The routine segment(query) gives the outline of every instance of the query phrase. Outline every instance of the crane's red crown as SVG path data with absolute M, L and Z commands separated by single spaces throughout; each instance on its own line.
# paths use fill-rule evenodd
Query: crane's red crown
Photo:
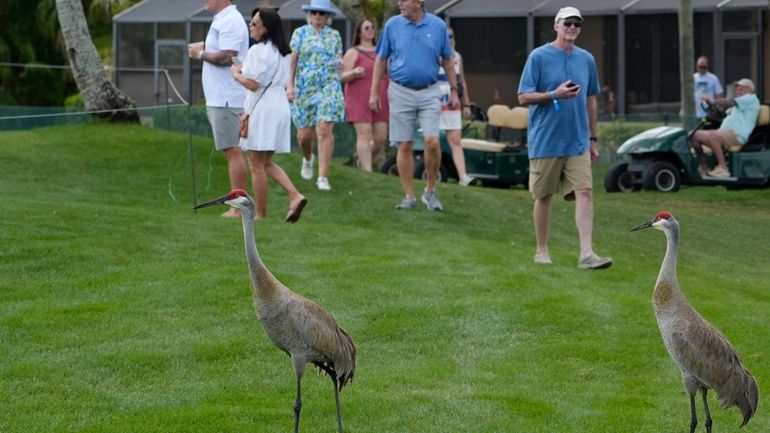
M 247 196 L 247 192 L 245 190 L 238 188 L 231 190 L 229 194 L 229 198 L 232 199 L 239 197 L 245 197 Z
M 656 221 L 663 219 L 669 220 L 672 216 L 668 211 L 662 211 L 658 213 L 656 217 Z

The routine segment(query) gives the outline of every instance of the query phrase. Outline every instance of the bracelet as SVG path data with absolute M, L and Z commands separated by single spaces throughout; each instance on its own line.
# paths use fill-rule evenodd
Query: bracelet
M 595 141 L 593 142 L 597 141 L 597 137 L 595 136 L 590 136 L 589 139 L 589 141 Z
M 203 60 L 204 50 L 201 50 L 198 55 L 197 57 L 199 60 Z
M 454 91 L 459 92 L 458 87 L 456 86 L 452 86 L 450 91 Z
M 551 91 L 549 93 L 552 99 L 552 101 L 554 105 L 554 109 L 556 112 L 560 111 L 560 107 L 557 99 L 556 96 L 555 90 Z

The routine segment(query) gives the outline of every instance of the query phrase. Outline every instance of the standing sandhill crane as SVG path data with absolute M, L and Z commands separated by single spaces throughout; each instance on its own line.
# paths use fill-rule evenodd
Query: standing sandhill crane
M 220 198 L 198 205 L 195 209 L 203 208 L 215 205 L 227 205 L 239 211 L 242 216 L 245 248 L 255 309 L 267 335 L 277 347 L 290 356 L 296 376 L 297 391 L 294 409 L 295 415 L 294 432 L 298 433 L 301 407 L 301 380 L 306 363 L 311 362 L 320 370 L 329 375 L 334 385 L 338 431 L 342 433 L 342 422 L 340 409 L 339 392 L 349 380 L 353 380 L 356 364 L 356 348 L 351 338 L 335 321 L 329 313 L 313 302 L 293 292 L 276 279 L 263 263 L 257 251 L 254 230 L 255 202 L 243 189 L 234 189 L 228 194 Z
M 689 303 L 679 287 L 676 274 L 676 265 L 679 234 L 679 223 L 669 212 L 662 211 L 653 219 L 630 230 L 635 231 L 651 227 L 661 230 L 665 233 L 667 241 L 666 253 L 657 279 L 653 295 L 654 310 L 659 329 L 665 346 L 669 354 L 682 372 L 685 387 L 690 397 L 691 415 L 690 433 L 694 433 L 697 423 L 695 396 L 701 390 L 705 414 L 705 424 L 707 432 L 711 433 L 712 422 L 707 401 L 707 394 L 709 387 L 717 392 L 723 410 L 737 405 L 743 416 L 741 427 L 747 424 L 755 412 L 758 404 L 759 394 L 758 385 L 749 371 L 744 368 L 734 347 L 721 332 L 702 317 Z

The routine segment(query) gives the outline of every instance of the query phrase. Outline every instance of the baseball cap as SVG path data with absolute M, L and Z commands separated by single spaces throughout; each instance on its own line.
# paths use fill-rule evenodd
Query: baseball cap
M 583 18 L 580 12 L 577 8 L 573 7 L 564 7 L 559 10 L 556 15 L 554 22 L 558 22 L 560 20 L 572 17 L 578 18 L 577 19 L 582 22 Z
M 735 86 L 736 85 L 742 86 L 750 88 L 752 92 L 756 89 L 755 88 L 753 81 L 747 78 L 743 78 L 735 82 Z

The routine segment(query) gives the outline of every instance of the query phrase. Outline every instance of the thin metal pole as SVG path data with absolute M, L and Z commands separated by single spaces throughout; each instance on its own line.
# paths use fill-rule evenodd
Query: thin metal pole
M 188 139 L 188 145 L 190 156 L 191 184 L 193 207 L 197 206 L 197 198 L 196 183 L 195 170 L 194 153 L 194 149 L 192 141 L 191 110 L 191 104 L 188 100 L 187 107 L 187 117 Z

